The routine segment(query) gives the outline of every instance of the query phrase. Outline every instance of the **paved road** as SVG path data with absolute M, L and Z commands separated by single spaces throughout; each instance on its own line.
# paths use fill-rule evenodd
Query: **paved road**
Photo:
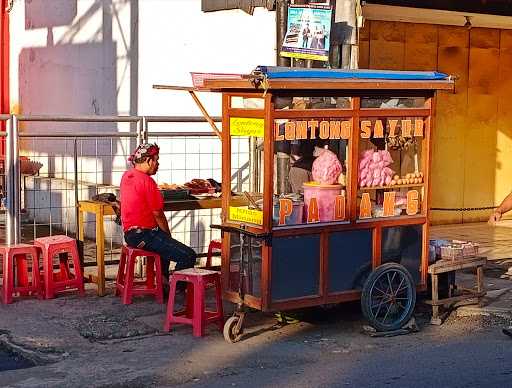
M 259 346 L 242 357 L 233 357 L 232 364 L 223 366 L 222 370 L 210 376 L 197 375 L 183 387 L 213 387 L 245 386 L 262 387 L 415 387 L 503 387 L 512 386 L 512 339 L 502 334 L 500 323 L 471 318 L 453 319 L 442 328 L 427 326 L 419 333 L 400 337 L 375 339 L 357 335 L 354 331 L 355 327 L 349 328 L 343 324 L 320 324 L 320 333 L 307 330 L 299 336 Z M 347 336 L 341 331 L 336 332 L 336 327 L 344 329 Z
M 247 337 L 239 344 L 227 344 L 215 328 L 211 328 L 205 338 L 192 338 L 190 327 L 178 326 L 169 334 L 160 332 L 165 307 L 146 300 L 139 300 L 129 306 L 120 305 L 118 298 L 107 296 L 103 298 L 80 298 L 72 296 L 44 302 L 28 300 L 2 308 L 0 323 L 8 333 L 7 338 L 12 342 L 46 357 L 53 356 L 54 362 L 26 369 L 0 371 L 0 386 L 17 387 L 231 387 L 433 387 L 512 387 L 512 339 L 500 333 L 503 323 L 477 317 L 463 318 L 452 317 L 440 327 L 427 325 L 429 313 L 420 306 L 417 316 L 421 329 L 419 333 L 389 338 L 372 338 L 360 332 L 363 324 L 358 306 L 342 305 L 340 309 L 321 313 L 317 311 L 304 315 L 300 323 L 281 327 L 275 326 L 272 318 L 256 312 L 247 318 Z
M 24 368 L 31 366 L 31 363 L 18 357 L 14 355 L 4 351 L 0 347 L 0 372 L 8 370 L 13 370 L 17 369 Z M 1 377 L 0 380 L 1 382 Z
M 438 344 L 432 341 L 421 342 L 413 345 L 408 341 L 400 346 L 395 343 L 386 345 L 380 344 L 377 348 L 345 353 L 328 350 L 311 358 L 310 352 L 303 352 L 290 346 L 283 346 L 283 349 L 270 349 L 265 357 L 251 357 L 241 362 L 236 362 L 228 369 L 211 379 L 203 378 L 183 386 L 190 387 L 200 386 L 217 387 L 235 386 L 282 387 L 464 387 L 510 387 L 512 383 L 512 342 L 493 330 L 462 339 L 455 339 L 446 343 Z

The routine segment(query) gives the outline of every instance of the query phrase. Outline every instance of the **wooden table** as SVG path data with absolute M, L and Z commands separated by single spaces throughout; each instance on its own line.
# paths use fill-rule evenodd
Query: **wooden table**
M 78 205 L 79 211 L 79 218 L 78 222 L 79 228 L 79 239 L 84 242 L 84 213 L 90 213 L 95 214 L 95 224 L 97 275 L 90 275 L 88 281 L 96 283 L 98 288 L 97 292 L 99 296 L 105 296 L 105 261 L 104 257 L 105 245 L 104 241 L 105 239 L 104 225 L 103 221 L 105 216 L 111 216 L 115 215 L 112 205 L 104 202 L 85 200 L 87 201 L 79 201 Z M 222 199 L 220 198 L 197 199 L 170 201 L 164 201 L 164 211 L 170 211 L 196 210 L 203 209 L 213 209 L 222 207 Z M 231 202 L 232 206 L 243 206 L 248 203 L 243 197 L 232 197 Z
M 443 322 L 439 314 L 439 307 L 444 305 L 451 304 L 461 301 L 476 298 L 479 305 L 482 303 L 482 299 L 486 294 L 483 279 L 483 267 L 487 262 L 486 257 L 474 257 L 458 260 L 440 260 L 429 266 L 428 272 L 431 276 L 432 282 L 432 300 L 427 300 L 426 303 L 432 305 L 433 311 L 431 321 L 432 324 L 439 325 Z M 452 289 L 449 290 L 448 298 L 439 299 L 439 290 L 438 275 L 444 273 L 454 271 L 462 270 L 464 269 L 476 269 L 476 290 L 457 287 L 462 293 L 456 296 L 452 296 Z

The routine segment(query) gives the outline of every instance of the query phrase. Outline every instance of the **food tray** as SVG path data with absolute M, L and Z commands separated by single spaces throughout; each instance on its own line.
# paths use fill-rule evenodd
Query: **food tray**
M 449 245 L 447 246 L 441 246 L 441 255 L 442 259 L 451 260 L 459 260 L 464 258 L 463 254 L 463 250 L 462 246 Z
M 160 193 L 161 192 L 164 199 L 165 200 L 169 201 L 170 200 L 184 200 L 189 198 L 190 190 L 186 189 L 176 189 L 178 190 L 170 189 L 160 189 Z
M 458 240 L 454 240 L 453 239 L 452 244 L 462 247 L 463 251 L 463 257 L 466 258 L 470 257 L 474 257 L 478 255 L 479 245 L 480 244 L 468 241 Z
M 468 257 L 474 257 L 478 255 L 478 245 L 473 243 L 463 244 L 463 255 L 465 258 Z
M 215 192 L 215 188 L 211 187 L 210 188 L 206 187 L 207 188 L 190 188 L 188 189 L 190 193 L 190 194 L 194 195 L 199 194 L 214 194 Z

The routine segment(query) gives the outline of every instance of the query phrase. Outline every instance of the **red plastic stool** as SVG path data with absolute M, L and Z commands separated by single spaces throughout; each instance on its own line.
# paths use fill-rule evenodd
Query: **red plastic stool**
M 156 253 L 123 245 L 116 282 L 116 295 L 122 295 L 122 303 L 126 305 L 132 303 L 132 296 L 139 295 L 154 295 L 158 303 L 163 303 L 162 271 L 161 266 L 160 256 Z M 134 271 L 137 257 L 146 257 L 146 281 L 134 281 Z
M 33 245 L 23 244 L 17 244 L 9 246 L 0 246 L 0 254 L 3 260 L 3 280 L 1 292 L 2 300 L 4 304 L 12 303 L 13 294 L 27 295 L 36 293 L 39 299 L 43 297 L 40 283 L 39 256 L 37 247 Z M 29 281 L 28 260 L 28 256 L 32 257 L 31 274 L 31 281 Z M 16 275 L 17 285 L 14 281 L 16 271 Z
M 222 304 L 222 297 L 220 277 L 220 272 L 194 268 L 176 271 L 172 275 L 170 281 L 170 291 L 166 316 L 164 327 L 164 331 L 169 331 L 173 323 L 178 323 L 191 324 L 193 328 L 193 335 L 196 337 L 203 337 L 207 323 L 217 322 L 221 331 L 223 330 L 224 318 Z M 179 281 L 187 282 L 187 289 L 186 306 L 184 310 L 174 312 L 176 284 Z M 215 287 L 216 299 L 216 311 L 207 311 L 205 307 L 205 290 L 213 285 Z
M 64 235 L 57 235 L 48 237 L 36 238 L 33 243 L 42 251 L 43 257 L 43 268 L 44 282 L 45 298 L 48 299 L 54 298 L 56 292 L 73 289 L 77 289 L 82 297 L 85 294 L 84 289 L 84 282 L 77 247 L 76 240 Z M 59 266 L 60 272 L 54 273 L 53 264 L 55 255 L 59 255 Z M 70 271 L 69 255 L 71 255 L 71 260 L 73 265 L 74 273 Z
M 211 240 L 210 244 L 209 242 L 207 257 L 206 263 L 205 267 L 207 268 L 211 267 L 211 262 L 213 254 L 213 250 L 221 250 L 222 246 L 222 244 L 221 240 Z

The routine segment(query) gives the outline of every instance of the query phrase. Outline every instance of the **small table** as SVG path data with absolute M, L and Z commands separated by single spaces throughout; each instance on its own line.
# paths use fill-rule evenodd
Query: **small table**
M 105 296 L 105 261 L 104 256 L 105 246 L 104 242 L 105 236 L 103 220 L 105 216 L 111 216 L 115 215 L 113 207 L 108 203 L 98 201 L 86 200 L 78 202 L 79 216 L 78 222 L 79 228 L 79 239 L 84 242 L 84 213 L 95 213 L 96 249 L 97 275 L 90 275 L 88 281 L 96 283 L 98 288 L 97 292 L 98 296 Z M 169 201 L 164 201 L 164 211 L 173 211 L 192 210 L 222 208 L 222 197 L 217 198 L 197 199 Z M 230 204 L 233 206 L 242 206 L 247 205 L 247 200 L 239 195 L 231 199 Z
M 79 201 L 79 218 L 78 222 L 79 228 L 79 239 L 84 242 L 84 213 L 91 213 L 95 214 L 96 246 L 97 275 L 89 275 L 89 281 L 97 284 L 97 292 L 98 296 L 105 296 L 105 274 L 104 251 L 105 247 L 104 240 L 104 216 L 110 216 L 115 215 L 113 208 L 110 204 L 97 201 Z
M 446 304 L 451 304 L 460 301 L 476 298 L 480 306 L 482 302 L 482 298 L 487 294 L 484 288 L 483 275 L 483 267 L 487 262 L 486 257 L 473 257 L 469 258 L 456 260 L 440 260 L 429 266 L 428 271 L 431 276 L 432 282 L 432 299 L 424 302 L 432 306 L 433 312 L 430 324 L 440 325 L 445 317 L 440 317 L 439 312 L 439 307 Z M 476 268 L 476 290 L 457 287 L 457 289 L 462 291 L 462 295 L 452 296 L 450 288 L 448 298 L 439 299 L 438 275 L 443 273 L 465 269 L 471 269 Z

